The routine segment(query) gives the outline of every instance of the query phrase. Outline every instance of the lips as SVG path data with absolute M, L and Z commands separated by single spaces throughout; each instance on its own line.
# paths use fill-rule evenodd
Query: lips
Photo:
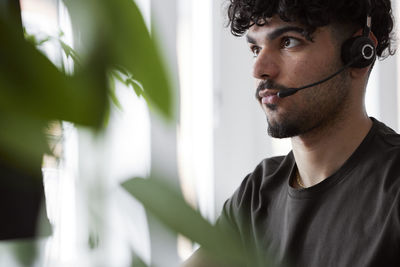
M 279 98 L 277 94 L 278 92 L 278 90 L 268 89 L 267 89 L 260 91 L 258 94 L 259 97 L 258 98 L 261 104 L 276 104 L 279 100 Z

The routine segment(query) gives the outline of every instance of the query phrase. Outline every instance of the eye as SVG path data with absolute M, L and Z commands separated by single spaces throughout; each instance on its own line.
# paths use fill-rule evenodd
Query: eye
M 256 58 L 259 54 L 261 50 L 261 48 L 257 46 L 254 46 L 250 47 L 251 52 L 253 53 L 253 57 Z
M 295 47 L 301 44 L 301 41 L 296 38 L 292 37 L 284 37 L 282 38 L 282 42 L 281 44 L 282 48 L 286 49 Z

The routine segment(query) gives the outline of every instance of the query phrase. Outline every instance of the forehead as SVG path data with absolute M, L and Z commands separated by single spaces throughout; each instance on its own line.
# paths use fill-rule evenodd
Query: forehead
M 255 43 L 263 41 L 271 41 L 277 38 L 286 33 L 301 35 L 306 39 L 311 42 L 313 42 L 323 36 L 327 37 L 328 34 L 332 39 L 332 30 L 333 26 L 329 25 L 316 28 L 311 34 L 305 26 L 298 22 L 290 22 L 284 21 L 277 16 L 275 16 L 266 20 L 264 25 L 260 26 L 255 24 L 250 27 L 246 34 L 246 38 L 249 43 Z
M 260 38 L 264 38 L 273 39 L 284 33 L 289 31 L 298 33 L 304 35 L 306 35 L 305 27 L 298 23 L 294 22 L 288 22 L 284 21 L 275 15 L 273 18 L 268 18 L 263 26 L 260 26 L 255 24 L 250 27 L 246 35 L 247 39 L 251 41 L 251 40 Z

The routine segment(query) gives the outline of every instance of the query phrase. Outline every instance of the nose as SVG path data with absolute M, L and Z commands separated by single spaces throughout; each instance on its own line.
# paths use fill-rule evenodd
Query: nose
M 254 78 L 263 80 L 270 79 L 274 79 L 278 76 L 279 72 L 279 66 L 278 62 L 274 56 L 266 50 L 264 48 L 258 55 L 255 60 L 253 66 L 253 76 Z

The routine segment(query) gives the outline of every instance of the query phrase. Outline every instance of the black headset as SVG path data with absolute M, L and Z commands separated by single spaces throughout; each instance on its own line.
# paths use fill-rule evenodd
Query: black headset
M 366 67 L 370 65 L 374 62 L 376 55 L 376 51 L 375 46 L 373 42 L 369 37 L 371 29 L 371 14 L 370 9 L 366 19 L 365 26 L 363 30 L 363 34 L 360 36 L 353 37 L 344 42 L 341 53 L 342 59 L 345 65 L 350 63 L 349 67 L 358 68 L 362 68 Z
M 373 42 L 369 37 L 371 30 L 371 13 L 372 9 L 370 0 L 368 0 L 368 10 L 365 25 L 361 36 L 352 37 L 344 42 L 341 49 L 341 55 L 344 66 L 336 72 L 325 78 L 321 80 L 301 87 L 295 88 L 289 88 L 284 90 L 280 90 L 277 94 L 279 98 L 283 98 L 292 95 L 301 90 L 315 86 L 325 82 L 331 79 L 346 69 L 350 67 L 355 68 L 364 68 L 370 65 L 375 61 L 376 55 L 376 51 L 375 46 Z

